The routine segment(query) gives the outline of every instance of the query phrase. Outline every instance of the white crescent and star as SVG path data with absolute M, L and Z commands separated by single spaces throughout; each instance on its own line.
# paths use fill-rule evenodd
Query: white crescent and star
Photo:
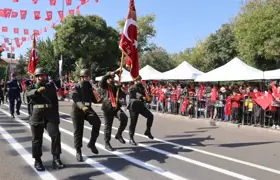
M 133 41 L 129 38 L 128 33 L 129 32 L 127 32 L 130 25 L 134 25 L 134 26 L 138 27 L 137 24 L 137 22 L 131 18 L 130 18 L 126 20 L 124 27 L 124 32 L 123 33 L 126 38 L 130 41 L 132 42 Z M 133 45 L 137 48 L 138 47 L 138 43 L 137 40 L 134 39 Z

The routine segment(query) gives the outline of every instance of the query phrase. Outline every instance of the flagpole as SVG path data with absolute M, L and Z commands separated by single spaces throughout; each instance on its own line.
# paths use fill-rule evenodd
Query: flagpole
M 118 86 L 121 84 L 121 79 L 122 69 L 124 61 L 124 55 L 125 55 L 123 51 L 122 50 L 122 54 L 120 66 L 120 71 L 119 75 Z M 120 87 L 117 88 L 116 99 L 116 106 L 119 98 L 119 93 Z

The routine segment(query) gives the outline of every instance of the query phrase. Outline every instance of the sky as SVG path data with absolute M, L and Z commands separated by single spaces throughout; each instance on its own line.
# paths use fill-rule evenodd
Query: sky
M 237 15 L 243 3 L 243 0 L 135 0 L 136 11 L 138 16 L 154 13 L 156 16 L 155 27 L 157 31 L 157 36 L 150 41 L 164 48 L 170 53 L 177 53 L 195 45 L 198 40 L 203 40 L 211 33 L 213 33 L 220 28 L 222 24 L 230 22 L 235 15 Z M 33 31 L 35 29 L 41 29 L 59 19 L 57 11 L 62 9 L 63 0 L 57 0 L 57 6 L 50 6 L 49 0 L 39 0 L 36 5 L 32 4 L 32 0 L 21 0 L 17 3 L 14 3 L 13 0 L 1 0 L 1 8 L 11 8 L 15 11 L 26 10 L 28 11 L 26 20 L 21 20 L 19 16 L 16 18 L 0 18 L 0 25 L 9 27 L 9 33 L 4 33 L 1 31 L 2 27 L 0 27 L 0 42 L 2 43 L 4 40 L 3 36 L 10 38 L 23 37 L 23 29 L 29 29 L 29 31 Z M 128 10 L 128 6 L 129 0 L 99 0 L 99 2 L 95 4 L 95 0 L 91 0 L 88 4 L 80 8 L 81 14 L 84 15 L 95 14 L 100 16 L 105 19 L 108 25 L 113 27 L 117 27 L 117 21 L 122 18 L 126 17 Z M 26 50 L 32 46 L 32 42 L 28 41 L 20 48 L 16 48 L 15 53 L 17 58 L 21 54 L 25 54 Z M 75 9 L 80 4 L 80 0 L 73 0 L 72 6 L 64 6 L 65 14 L 67 13 L 69 9 Z M 53 37 L 55 30 L 49 29 L 47 33 L 40 34 L 40 38 Z M 46 11 L 53 11 L 53 21 L 45 21 Z M 33 12 L 38 10 L 41 11 L 42 20 L 34 20 L 34 16 Z M 13 34 L 13 28 L 20 28 L 20 34 Z M 5 52 L 2 57 L 6 57 Z

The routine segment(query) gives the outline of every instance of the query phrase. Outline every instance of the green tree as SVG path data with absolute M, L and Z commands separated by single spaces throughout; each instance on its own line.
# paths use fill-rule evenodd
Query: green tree
M 94 15 L 90 15 L 88 16 L 68 16 L 62 23 L 62 24 L 55 27 L 56 31 L 56 36 L 54 44 L 57 52 L 62 52 L 67 55 L 76 62 L 80 61 L 80 63 L 93 72 L 93 75 L 99 75 L 104 73 L 104 69 L 116 69 L 120 61 L 120 57 L 121 53 L 118 47 L 119 34 L 116 30 L 111 27 L 107 26 L 105 20 L 98 16 Z
M 250 0 L 243 6 L 241 11 L 235 19 L 234 28 L 234 32 L 238 45 L 238 50 L 242 58 L 248 63 L 257 67 L 263 70 L 271 69 L 280 68 L 280 33 L 279 29 L 280 25 L 280 0 Z
M 163 72 L 171 69 L 175 67 L 175 63 L 174 62 L 170 55 L 166 52 L 166 50 L 161 47 L 154 47 L 149 51 L 145 52 L 141 58 L 140 59 L 140 65 L 143 69 L 144 66 L 149 65 L 161 72 Z
M 210 35 L 205 42 L 205 49 L 206 57 L 208 63 L 207 65 L 207 69 L 210 70 L 217 68 L 225 64 L 231 60 L 238 55 L 237 50 L 236 44 L 235 37 L 232 30 L 233 29 L 231 24 L 223 24 L 221 28 L 215 33 Z
M 150 46 L 149 41 L 150 39 L 156 36 L 156 30 L 154 24 L 154 23 L 156 19 L 156 15 L 154 14 L 149 14 L 147 15 L 138 17 L 137 19 L 138 31 L 138 44 L 139 56 L 140 56 L 147 50 L 149 50 Z M 119 32 L 122 32 L 124 27 L 125 21 L 126 19 L 124 18 L 118 21 L 118 28 Z
M 183 61 L 187 61 L 189 63 L 193 66 L 201 71 L 206 72 L 210 70 L 209 65 L 208 59 L 205 57 L 207 57 L 205 47 L 205 42 L 203 41 L 198 41 L 196 45 L 192 48 L 188 48 L 183 51 L 176 54 L 172 55 L 172 57 L 176 65 L 178 65 L 182 63 Z
M 18 62 L 17 67 L 16 67 L 18 75 L 22 76 L 21 77 L 22 79 L 22 77 L 27 75 L 27 71 L 28 61 L 22 54 L 20 54 Z

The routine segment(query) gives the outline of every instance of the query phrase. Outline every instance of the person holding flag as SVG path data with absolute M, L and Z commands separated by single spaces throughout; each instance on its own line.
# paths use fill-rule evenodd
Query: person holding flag
M 145 133 L 150 139 L 154 138 L 151 133 L 151 128 L 153 121 L 153 114 L 145 107 L 144 102 L 150 99 L 148 95 L 146 90 L 141 81 L 142 78 L 139 74 L 139 67 L 138 46 L 137 23 L 136 10 L 134 0 L 130 0 L 128 13 L 119 45 L 123 55 L 121 63 L 121 69 L 123 64 L 124 54 L 125 54 L 127 59 L 126 62 L 126 67 L 130 69 L 130 73 L 135 83 L 129 90 L 130 101 L 128 105 L 128 108 L 130 112 L 131 122 L 129 129 L 130 139 L 130 144 L 136 145 L 134 138 L 133 138 L 138 118 L 139 114 L 140 114 L 147 118 L 147 128 Z
M 120 125 L 118 129 L 117 133 L 115 137 L 120 143 L 125 144 L 125 141 L 122 136 L 122 133 L 125 129 L 127 125 L 128 118 L 121 108 L 121 105 L 117 98 L 116 99 L 118 89 L 121 87 L 117 87 L 114 83 L 114 78 L 116 74 L 119 75 L 121 70 L 117 70 L 113 72 L 109 72 L 104 76 L 103 76 L 100 82 L 100 87 L 104 90 L 103 97 L 103 101 L 101 109 L 103 110 L 105 123 L 104 131 L 105 148 L 110 151 L 114 151 L 110 143 L 111 137 L 111 133 L 114 117 L 115 117 L 120 120 Z M 120 92 L 120 96 L 124 98 L 125 98 L 126 94 L 121 90 Z

